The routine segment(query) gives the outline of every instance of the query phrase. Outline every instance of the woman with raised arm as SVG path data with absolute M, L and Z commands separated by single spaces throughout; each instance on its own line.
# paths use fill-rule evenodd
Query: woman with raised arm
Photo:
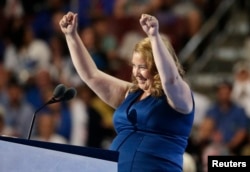
M 143 30 L 147 34 L 146 38 L 137 43 L 133 51 L 131 63 L 132 65 L 132 79 L 131 83 L 118 79 L 103 72 L 98 69 L 92 59 L 79 37 L 77 31 L 77 14 L 69 12 L 60 20 L 60 24 L 62 31 L 65 35 L 73 63 L 82 80 L 106 103 L 115 108 L 114 119 L 114 126 L 117 134 L 109 149 L 119 151 L 118 172 L 144 172 L 161 171 L 182 172 L 183 158 L 189 135 L 192 127 L 194 115 L 194 103 L 191 90 L 187 83 L 183 80 L 183 70 L 179 62 L 171 45 L 167 39 L 160 35 L 158 20 L 153 16 L 146 14 L 142 14 L 139 21 Z

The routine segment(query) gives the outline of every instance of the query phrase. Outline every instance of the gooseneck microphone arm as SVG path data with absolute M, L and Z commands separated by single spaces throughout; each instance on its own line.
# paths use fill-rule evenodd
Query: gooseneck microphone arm
M 48 101 L 47 103 L 43 105 L 33 113 L 33 115 L 31 123 L 29 130 L 28 138 L 27 138 L 29 141 L 31 136 L 32 130 L 36 116 L 37 112 L 38 112 L 42 109 L 49 104 L 50 104 Z
M 31 135 L 34 123 L 36 116 L 37 113 L 42 109 L 49 104 L 55 103 L 60 101 L 64 96 L 66 92 L 66 90 L 65 92 L 66 88 L 63 84 L 59 84 L 55 89 L 53 93 L 53 97 L 50 100 L 44 104 L 33 113 L 33 115 L 30 127 L 29 132 L 27 139 L 30 140 Z

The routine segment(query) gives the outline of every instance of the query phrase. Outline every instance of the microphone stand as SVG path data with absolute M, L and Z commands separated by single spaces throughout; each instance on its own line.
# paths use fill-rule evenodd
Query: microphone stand
M 66 90 L 63 95 L 64 96 L 59 97 L 60 98 L 56 98 L 57 97 L 58 97 L 58 90 L 57 92 L 56 90 L 56 93 L 50 100 L 39 108 L 33 113 L 32 121 L 30 126 L 29 133 L 27 139 L 30 140 L 32 130 L 36 116 L 37 112 L 38 112 L 47 105 L 50 104 L 62 101 L 67 101 L 73 98 L 76 94 L 76 90 L 73 88 L 69 88 L 71 89 Z M 56 96 L 55 98 L 55 95 L 57 95 L 57 96 Z M 61 89 L 60 86 L 59 88 Z M 59 91 L 61 91 L 60 89 Z
M 57 102 L 59 102 L 53 97 L 51 100 L 46 103 L 36 110 L 33 114 L 32 121 L 30 126 L 29 133 L 27 139 L 30 140 L 31 135 L 34 123 L 36 116 L 37 113 L 42 109 L 49 104 L 51 104 Z

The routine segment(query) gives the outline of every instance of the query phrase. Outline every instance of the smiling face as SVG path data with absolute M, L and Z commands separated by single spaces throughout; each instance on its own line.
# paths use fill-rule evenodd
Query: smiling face
M 150 40 L 147 36 L 145 39 L 143 39 L 136 44 L 133 50 L 132 61 L 133 70 L 132 77 L 132 85 L 129 92 L 133 92 L 139 90 L 137 89 L 141 89 L 153 96 L 161 96 L 164 94 L 163 90 L 160 76 L 155 64 Z M 184 71 L 176 55 L 174 50 L 169 41 L 168 38 L 163 35 L 162 39 L 164 43 L 172 57 L 178 69 L 178 71 L 181 77 L 185 76 L 184 75 Z
M 132 62 L 132 71 L 133 75 L 137 82 L 139 88 L 145 91 L 146 92 L 150 92 L 151 86 L 152 88 L 153 80 L 153 76 L 150 71 L 150 70 L 146 61 L 143 57 L 141 53 L 135 52 L 133 53 Z

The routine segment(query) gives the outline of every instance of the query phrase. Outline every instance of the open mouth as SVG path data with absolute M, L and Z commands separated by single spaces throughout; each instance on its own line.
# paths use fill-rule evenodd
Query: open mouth
M 146 79 L 145 78 L 137 77 L 138 84 L 139 83 L 145 83 Z

